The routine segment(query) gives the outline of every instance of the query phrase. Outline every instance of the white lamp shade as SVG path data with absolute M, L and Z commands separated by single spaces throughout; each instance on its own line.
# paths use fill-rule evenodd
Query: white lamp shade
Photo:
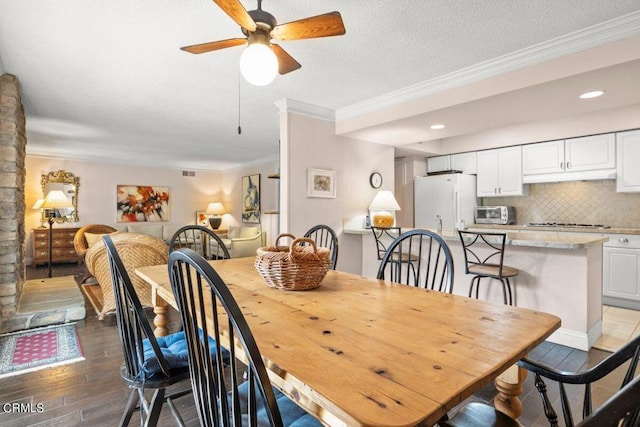
M 60 190 L 53 190 L 48 193 L 40 207 L 46 209 L 68 208 L 72 208 L 74 207 L 70 199 Z
M 383 190 L 378 192 L 371 203 L 369 207 L 370 210 L 379 210 L 396 211 L 401 209 L 394 196 L 392 192 L 387 190 Z
M 41 209 L 44 201 L 45 200 L 41 198 L 37 200 L 32 207 L 32 209 Z
M 223 204 L 220 202 L 212 202 L 208 204 L 208 205 L 205 213 L 211 215 L 221 215 L 225 214 L 225 210 Z
M 251 43 L 242 54 L 240 60 L 240 70 L 244 78 L 250 83 L 257 86 L 263 86 L 272 82 L 275 78 L 278 71 L 278 61 L 274 53 L 270 47 L 262 43 Z

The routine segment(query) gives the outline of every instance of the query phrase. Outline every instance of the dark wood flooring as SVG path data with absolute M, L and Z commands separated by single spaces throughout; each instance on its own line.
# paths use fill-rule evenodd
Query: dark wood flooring
M 113 321 L 98 321 L 87 301 L 87 318 L 77 323 L 82 347 L 86 360 L 78 363 L 24 374 L 0 380 L 0 427 L 49 426 L 113 426 L 117 424 L 126 402 L 129 390 L 121 383 L 118 370 L 122 360 L 122 355 L 116 329 Z M 530 354 L 531 358 L 568 371 L 580 370 L 604 359 L 609 353 L 595 349 L 585 352 L 550 343 L 543 343 Z M 523 426 L 548 426 L 542 411 L 541 402 L 530 375 L 525 382 L 522 396 L 523 414 L 520 420 Z M 623 373 L 616 372 L 600 382 L 593 390 L 595 404 L 599 404 L 614 393 L 619 386 Z M 176 404 L 187 425 L 199 425 L 193 402 L 192 397 L 188 395 L 177 400 Z M 13 403 L 43 405 L 43 412 L 6 412 L 7 405 Z M 81 275 L 81 267 L 74 265 L 55 265 L 54 275 Z M 493 386 L 487 386 L 475 395 L 471 400 L 490 401 L 496 393 Z M 27 272 L 27 279 L 46 277 L 47 267 L 29 268 Z M 167 407 L 162 411 L 161 426 L 172 426 L 176 425 Z M 579 402 L 582 397 L 581 392 L 571 389 L 572 397 Z M 548 383 L 550 393 L 557 396 L 557 386 Z M 139 415 L 135 414 L 130 425 L 139 424 Z

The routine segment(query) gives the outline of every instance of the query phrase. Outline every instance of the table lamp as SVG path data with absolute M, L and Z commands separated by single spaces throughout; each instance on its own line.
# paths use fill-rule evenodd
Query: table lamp
M 32 207 L 32 209 L 40 211 L 41 216 L 40 219 L 40 227 L 38 228 L 42 229 L 45 228 L 44 223 L 42 219 L 42 210 L 43 212 L 42 205 L 45 199 L 39 198 L 34 204 Z
M 225 210 L 223 204 L 220 202 L 210 202 L 205 212 L 207 215 L 211 215 L 209 218 L 209 222 L 212 229 L 216 230 L 220 227 L 222 219 L 221 215 L 225 214 Z
M 48 259 L 48 277 L 52 277 L 52 245 L 53 241 L 52 236 L 52 225 L 54 221 L 55 213 L 55 209 L 68 208 L 72 208 L 74 207 L 72 203 L 61 190 L 52 190 L 47 194 L 40 207 L 41 209 L 45 210 L 49 225 Z
M 372 220 L 372 225 L 375 227 L 391 227 L 395 225 L 395 211 L 402 210 L 394 197 L 392 192 L 387 190 L 382 190 L 377 193 L 369 207 L 370 213 Z

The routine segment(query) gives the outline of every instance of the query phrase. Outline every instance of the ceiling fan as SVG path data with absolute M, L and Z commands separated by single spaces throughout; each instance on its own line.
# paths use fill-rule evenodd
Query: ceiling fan
M 346 32 L 340 13 L 336 11 L 278 25 L 275 16 L 261 9 L 262 0 L 257 0 L 258 6 L 255 10 L 247 11 L 238 0 L 212 0 L 241 27 L 245 38 L 234 38 L 181 47 L 184 51 L 195 54 L 204 53 L 245 44 L 249 44 L 241 58 L 240 65 L 243 76 L 251 83 L 257 85 L 264 85 L 269 83 L 275 78 L 276 72 L 282 75 L 299 69 L 301 65 L 279 45 L 271 43 L 271 39 L 284 41 L 315 38 L 342 35 Z

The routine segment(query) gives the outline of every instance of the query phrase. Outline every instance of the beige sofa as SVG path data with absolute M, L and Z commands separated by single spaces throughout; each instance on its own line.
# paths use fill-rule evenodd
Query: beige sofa
M 117 227 L 118 231 L 125 232 L 144 234 L 152 236 L 162 240 L 168 244 L 174 234 L 183 225 L 157 223 L 131 223 Z

